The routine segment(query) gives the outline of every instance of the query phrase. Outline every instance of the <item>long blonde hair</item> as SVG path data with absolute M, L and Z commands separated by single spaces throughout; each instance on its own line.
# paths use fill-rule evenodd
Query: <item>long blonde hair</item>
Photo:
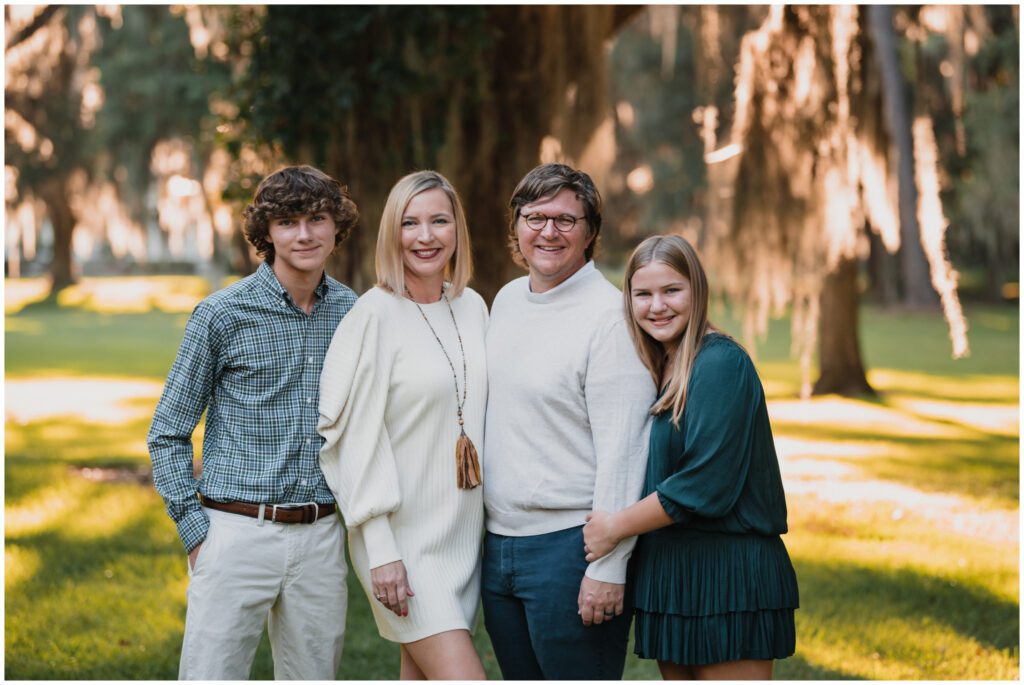
M 624 293 L 625 309 L 631 335 L 639 357 L 651 374 L 657 387 L 661 388 L 667 364 L 672 363 L 668 374 L 669 378 L 660 396 L 651 409 L 651 414 L 657 414 L 672 408 L 672 421 L 677 427 L 685 405 L 687 387 L 695 359 L 706 334 L 714 328 L 708 318 L 708 306 L 709 294 L 706 274 L 695 250 L 689 242 L 677 235 L 657 236 L 645 239 L 633 252 L 627 264 L 624 280 Z M 653 262 L 663 263 L 689 279 L 691 294 L 691 309 L 688 323 L 678 342 L 674 355 L 668 355 L 664 346 L 645 332 L 634 318 L 631 293 L 632 278 L 636 271 Z
M 471 278 L 473 270 L 469 233 L 462 204 L 458 194 L 448 180 L 437 171 L 425 170 L 408 174 L 397 182 L 390 192 L 381 217 L 375 255 L 376 285 L 400 296 L 404 293 L 405 285 L 401 240 L 401 224 L 403 215 L 412 199 L 420 193 L 436 188 L 442 190 L 451 202 L 456 230 L 456 245 L 454 253 L 445 268 L 444 279 L 450 283 L 447 292 L 451 298 L 459 297 Z

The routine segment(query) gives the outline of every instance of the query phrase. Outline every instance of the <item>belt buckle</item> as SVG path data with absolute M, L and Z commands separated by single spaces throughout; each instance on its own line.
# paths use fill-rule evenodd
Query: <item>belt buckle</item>
M 271 521 L 276 523 L 276 514 L 279 506 L 283 509 L 288 508 L 300 508 L 302 512 L 302 523 L 312 523 L 318 520 L 319 516 L 319 505 L 315 502 L 305 502 L 307 503 L 283 504 L 276 504 L 272 505 L 272 512 Z M 309 506 L 313 506 L 313 518 L 307 521 L 307 512 Z

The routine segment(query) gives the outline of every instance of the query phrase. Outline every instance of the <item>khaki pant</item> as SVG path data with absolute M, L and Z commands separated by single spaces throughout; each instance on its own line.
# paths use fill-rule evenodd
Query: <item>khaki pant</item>
M 344 530 L 337 515 L 327 516 L 312 524 L 282 524 L 265 521 L 261 527 L 255 518 L 203 508 L 210 518 L 210 529 L 190 572 L 185 632 L 178 679 L 187 680 L 248 680 L 252 663 L 266 620 L 273 654 L 275 679 L 335 680 L 342 651 L 347 603 L 347 568 L 344 556 Z

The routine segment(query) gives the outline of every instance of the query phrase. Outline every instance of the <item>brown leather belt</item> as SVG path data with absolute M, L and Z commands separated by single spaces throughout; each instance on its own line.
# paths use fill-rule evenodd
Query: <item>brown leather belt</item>
M 223 502 L 213 500 L 200 496 L 201 503 L 208 508 L 278 523 L 312 523 L 325 516 L 333 514 L 336 509 L 335 503 L 325 504 L 316 504 L 312 503 L 297 505 L 255 504 L 237 501 Z

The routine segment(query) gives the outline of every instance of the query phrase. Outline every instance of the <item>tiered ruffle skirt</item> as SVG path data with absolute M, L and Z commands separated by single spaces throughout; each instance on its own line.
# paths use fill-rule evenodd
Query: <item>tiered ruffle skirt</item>
M 794 610 L 799 606 L 797 582 L 791 561 L 780 536 L 741 535 L 674 529 L 670 528 L 640 537 L 634 557 L 635 651 L 638 656 L 686 665 L 704 665 L 744 659 L 776 659 L 788 657 L 795 652 Z

